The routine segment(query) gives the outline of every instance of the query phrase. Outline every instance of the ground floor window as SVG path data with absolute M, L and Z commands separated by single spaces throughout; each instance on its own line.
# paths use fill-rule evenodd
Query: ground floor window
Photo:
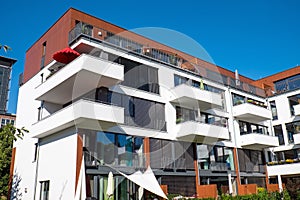
M 49 190 L 50 182 L 49 180 L 47 181 L 41 181 L 40 184 L 40 189 L 41 187 L 40 192 L 40 200 L 48 200 L 49 198 Z
M 171 194 L 179 194 L 185 196 L 192 196 L 196 194 L 196 180 L 195 176 L 162 176 L 161 179 L 161 184 L 163 185 L 167 185 L 168 187 L 168 193 Z
M 106 194 L 108 185 L 108 176 L 106 175 L 88 175 L 87 178 L 87 197 L 88 197 L 100 200 L 128 200 L 130 199 L 135 200 L 139 199 L 139 186 L 125 178 L 125 177 L 117 175 L 113 177 L 114 181 L 114 195 L 110 197 Z M 143 197 L 141 199 L 143 200 L 145 196 L 147 196 L 146 192 L 144 191 Z

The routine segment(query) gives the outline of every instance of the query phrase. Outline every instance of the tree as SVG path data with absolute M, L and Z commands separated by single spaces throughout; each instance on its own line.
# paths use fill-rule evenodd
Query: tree
M 6 52 L 10 50 L 12 50 L 12 48 L 7 45 L 4 45 L 0 44 L 0 51 L 2 47 L 5 52 Z
M 22 128 L 21 129 L 17 128 L 11 124 L 8 124 L 3 127 L 0 128 L 0 198 L 4 197 L 2 196 L 7 196 L 9 187 L 10 167 L 12 154 L 13 142 L 17 140 L 18 139 L 22 139 L 25 133 L 29 132 L 26 129 Z

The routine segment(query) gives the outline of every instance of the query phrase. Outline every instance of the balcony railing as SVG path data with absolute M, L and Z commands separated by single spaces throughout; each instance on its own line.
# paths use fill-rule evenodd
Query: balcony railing
M 142 125 L 138 125 L 140 124 L 135 123 L 135 121 L 134 117 L 129 116 L 125 115 L 124 118 L 125 121 L 124 122 L 125 125 L 138 127 L 151 129 L 163 131 L 166 131 L 166 122 L 165 120 L 161 120 L 154 118 L 149 121 L 149 123 Z
M 198 115 L 198 111 L 196 110 L 192 110 L 184 108 L 178 108 L 178 107 L 176 108 L 177 114 L 176 122 L 177 124 L 189 121 L 193 121 L 195 122 L 218 126 L 226 128 L 228 124 L 227 119 L 227 118 L 202 112 L 201 112 L 199 117 Z M 181 113 L 177 113 L 180 111 L 181 111 Z M 185 114 L 188 113 L 188 115 Z
M 114 158 L 112 163 L 106 163 L 115 167 L 122 167 L 138 169 L 143 169 L 147 168 L 146 163 L 146 155 L 144 154 L 139 154 L 130 152 L 126 152 L 127 156 L 126 155 L 126 159 L 124 159 L 116 157 Z M 92 155 L 96 153 L 94 152 L 90 152 L 86 150 L 84 151 L 85 159 L 85 163 L 87 167 L 99 168 L 97 167 L 102 166 L 104 166 L 105 165 L 105 160 L 102 158 L 96 158 L 96 157 Z
M 135 41 L 127 37 L 121 36 L 108 31 L 98 27 L 94 27 L 88 24 L 82 23 L 78 23 L 69 33 L 69 44 L 70 44 L 82 35 L 99 40 L 103 41 L 122 49 L 133 52 L 139 55 L 150 58 L 159 62 L 178 67 L 186 69 L 195 73 L 206 79 L 234 88 L 256 95 L 263 97 L 267 96 L 266 95 L 264 90 L 248 83 L 242 83 L 241 80 L 239 85 L 236 85 L 235 81 L 232 81 L 233 78 L 228 76 L 222 75 L 222 78 L 214 79 L 216 78 L 212 77 L 207 73 L 201 73 L 207 71 L 207 68 L 189 62 L 173 53 L 170 53 L 166 51 L 155 48 L 150 47 L 146 44 L 142 44 Z M 191 67 L 184 67 L 188 62 Z

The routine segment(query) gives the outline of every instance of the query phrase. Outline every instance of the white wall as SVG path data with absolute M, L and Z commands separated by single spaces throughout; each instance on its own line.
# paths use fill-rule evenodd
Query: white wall
M 33 199 L 36 164 L 33 162 L 35 153 L 35 144 L 38 140 L 36 138 L 32 138 L 31 125 L 38 121 L 38 107 L 40 107 L 40 102 L 34 100 L 33 96 L 34 92 L 34 88 L 41 83 L 41 77 L 39 73 L 24 84 L 20 87 L 19 92 L 18 99 L 16 125 L 17 128 L 25 127 L 29 131 L 22 140 L 19 140 L 13 144 L 16 149 L 16 153 L 14 171 L 15 180 L 13 181 L 13 185 L 15 184 L 18 178 L 20 181 L 17 187 L 11 189 L 19 190 L 16 195 L 22 195 L 22 199 Z
M 49 198 L 54 199 L 69 200 L 74 198 L 75 192 L 76 163 L 77 149 L 77 136 L 75 129 L 69 129 L 64 131 L 48 137 L 41 140 L 40 144 L 38 164 L 38 169 L 37 188 L 36 199 L 40 198 L 39 197 L 40 191 L 40 182 L 49 180 L 50 182 Z

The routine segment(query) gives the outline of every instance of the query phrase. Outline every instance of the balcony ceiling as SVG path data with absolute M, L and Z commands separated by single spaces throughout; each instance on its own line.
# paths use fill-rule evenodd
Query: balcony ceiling
M 176 125 L 177 127 L 177 137 L 178 139 L 187 141 L 192 142 L 197 142 L 207 144 L 211 144 L 216 142 L 225 140 L 229 140 L 229 132 L 227 128 L 219 126 L 202 123 L 192 121 L 188 121 Z
M 241 146 L 246 148 L 249 149 L 257 150 L 261 150 L 265 148 L 275 147 L 279 146 L 278 138 L 273 136 L 260 134 L 255 133 L 252 133 L 243 135 L 240 136 Z
M 86 55 L 81 55 L 81 56 L 63 68 L 58 71 L 43 83 L 36 88 L 36 100 L 41 100 L 62 105 L 76 99 L 86 93 L 92 90 L 101 86 L 109 87 L 118 83 L 123 80 L 124 76 L 124 70 L 123 66 L 90 56 Z

